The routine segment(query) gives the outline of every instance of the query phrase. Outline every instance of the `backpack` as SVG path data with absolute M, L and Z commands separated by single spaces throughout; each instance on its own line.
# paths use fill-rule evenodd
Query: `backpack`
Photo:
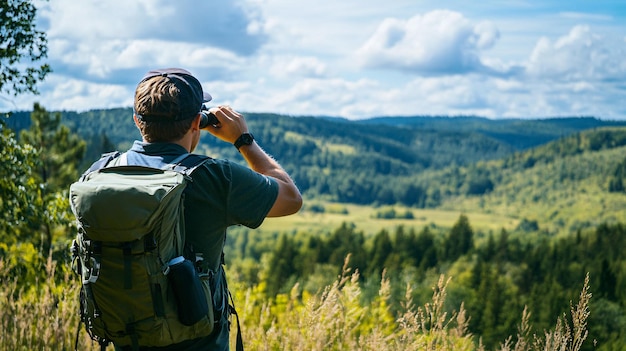
M 213 303 L 208 274 L 199 274 L 195 267 L 195 255 L 186 258 L 184 219 L 184 190 L 192 172 L 205 161 L 206 157 L 193 167 L 185 167 L 180 164 L 189 154 L 182 155 L 161 169 L 126 164 L 125 155 L 118 152 L 104 155 L 79 180 L 70 186 L 70 206 L 76 218 L 78 232 L 72 245 L 73 269 L 82 279 L 80 291 L 80 310 L 81 320 L 92 339 L 98 342 L 104 350 L 111 341 L 117 346 L 131 346 L 136 350 L 140 346 L 164 346 L 209 335 L 214 329 Z

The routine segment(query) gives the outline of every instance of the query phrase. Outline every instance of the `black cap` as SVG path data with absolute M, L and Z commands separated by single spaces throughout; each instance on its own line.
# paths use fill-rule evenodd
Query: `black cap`
M 211 95 L 203 91 L 201 84 L 191 73 L 184 69 L 178 68 L 165 68 L 161 69 L 152 70 L 145 74 L 140 83 L 158 76 L 167 77 L 176 85 L 180 92 L 178 99 L 178 105 L 180 108 L 178 113 L 173 120 L 176 121 L 184 120 L 196 116 L 202 108 L 203 103 L 213 100 Z M 145 121 L 172 121 L 171 117 L 166 119 L 159 116 L 142 115 L 136 114 L 139 119 Z

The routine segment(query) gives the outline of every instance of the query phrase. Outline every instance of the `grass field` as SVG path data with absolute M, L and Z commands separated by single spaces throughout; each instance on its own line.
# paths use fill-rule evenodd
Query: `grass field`
M 339 227 L 343 223 L 353 223 L 359 231 L 369 234 L 375 234 L 384 229 L 392 229 L 401 225 L 407 228 L 413 227 L 418 231 L 427 226 L 446 228 L 452 227 L 461 214 L 467 216 L 475 232 L 496 232 L 503 228 L 509 230 L 515 229 L 520 220 L 510 217 L 493 214 L 462 212 L 450 210 L 424 209 L 407 208 L 399 206 L 393 207 L 396 211 L 402 213 L 409 211 L 413 214 L 413 219 L 386 219 L 376 218 L 376 213 L 382 209 L 370 206 L 362 206 L 350 204 L 324 203 L 325 212 L 321 213 L 309 211 L 305 209 L 295 215 L 281 218 L 267 218 L 258 231 L 264 233 L 291 231 L 299 231 L 311 233 L 328 233 Z

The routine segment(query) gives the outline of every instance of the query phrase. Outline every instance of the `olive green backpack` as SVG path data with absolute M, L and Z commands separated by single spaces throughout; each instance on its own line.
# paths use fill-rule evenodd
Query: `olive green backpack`
M 70 187 L 70 204 L 77 221 L 78 232 L 72 246 L 73 267 L 82 279 L 80 294 L 81 321 L 91 337 L 102 345 L 103 350 L 111 341 L 117 346 L 163 346 L 208 335 L 214 330 L 213 302 L 208 277 L 201 276 L 193 269 L 193 280 L 203 296 L 197 302 L 202 314 L 190 322 L 181 321 L 179 314 L 180 310 L 168 263 L 175 259 L 182 260 L 185 238 L 183 207 L 184 190 L 191 173 L 203 162 L 191 168 L 182 167 L 180 163 L 189 154 L 179 157 L 163 169 L 126 165 L 125 154 L 107 154 Z M 183 291 L 188 291 L 184 285 Z

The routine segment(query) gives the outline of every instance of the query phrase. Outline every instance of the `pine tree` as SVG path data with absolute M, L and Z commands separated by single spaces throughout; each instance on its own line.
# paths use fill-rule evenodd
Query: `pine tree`
M 276 296 L 284 286 L 285 282 L 295 273 L 294 262 L 297 252 L 293 240 L 287 237 L 287 235 L 281 235 L 278 244 L 272 253 L 268 264 L 267 287 L 267 292 L 268 296 Z
M 616 301 L 616 294 L 617 278 L 610 265 L 610 264 L 606 258 L 602 260 L 600 272 L 600 276 L 599 283 L 600 281 L 599 291 L 599 295 L 611 301 Z
M 363 246 L 365 240 L 362 232 L 357 232 L 354 224 L 344 222 L 339 228 L 335 230 L 320 252 L 320 259 L 321 263 L 328 263 L 338 267 L 342 267 L 348 254 L 350 255 L 349 267 L 353 270 L 365 271 L 365 267 L 369 265 L 369 258 Z M 338 273 L 342 270 L 339 268 Z
M 68 223 L 67 213 L 69 209 L 66 193 L 69 185 L 78 178 L 79 173 L 77 167 L 80 163 L 85 152 L 86 144 L 81 138 L 71 132 L 68 127 L 60 124 L 60 112 L 52 115 L 36 102 L 31 116 L 32 122 L 30 130 L 23 130 L 20 135 L 20 142 L 25 145 L 31 145 L 36 149 L 39 156 L 36 165 L 36 179 L 41 185 L 38 194 L 44 213 L 38 218 L 30 223 L 33 231 L 42 231 L 42 237 L 40 243 L 40 249 L 43 254 L 47 254 L 51 248 L 53 239 L 52 232 L 55 225 L 64 225 Z
M 466 215 L 461 215 L 450 231 L 444 246 L 445 250 L 445 257 L 447 260 L 454 261 L 463 255 L 469 252 L 473 247 L 473 231 Z
M 418 268 L 423 271 L 429 268 L 433 267 L 437 265 L 438 261 L 437 247 L 435 245 L 435 239 L 433 235 L 428 227 L 424 227 L 422 231 L 419 233 L 415 239 L 413 254 L 417 260 L 415 261 L 419 263 Z
M 370 255 L 370 260 L 368 268 L 368 271 L 373 274 L 376 275 L 380 274 L 385 267 L 386 260 L 393 251 L 393 246 L 389 234 L 386 230 L 382 230 L 375 236 L 372 251 Z

